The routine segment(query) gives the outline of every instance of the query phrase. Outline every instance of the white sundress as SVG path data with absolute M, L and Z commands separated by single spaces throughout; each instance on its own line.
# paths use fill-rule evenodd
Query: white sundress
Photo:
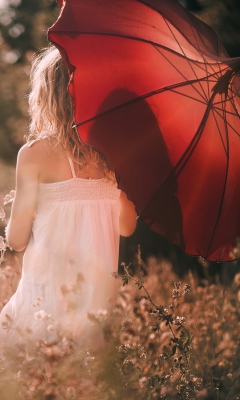
M 101 179 L 85 179 L 76 177 L 72 161 L 68 157 L 73 177 L 69 180 L 53 183 L 40 183 L 38 207 L 33 224 L 31 237 L 26 249 L 23 260 L 22 276 L 16 292 L 2 310 L 0 317 L 0 345 L 7 346 L 28 341 L 41 339 L 51 342 L 56 341 L 60 331 L 71 335 L 82 345 L 93 343 L 101 337 L 100 329 L 89 317 L 89 313 L 94 314 L 96 318 L 101 318 L 111 311 L 116 299 L 118 284 L 113 274 L 117 272 L 119 247 L 119 203 L 120 191 L 117 186 L 105 178 Z

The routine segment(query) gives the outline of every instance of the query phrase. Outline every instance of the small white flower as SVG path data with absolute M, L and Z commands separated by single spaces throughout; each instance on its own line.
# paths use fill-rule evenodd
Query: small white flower
M 6 244 L 4 239 L 1 235 L 0 238 L 0 251 L 5 251 L 6 249 Z
M 106 316 L 107 314 L 107 310 L 105 309 L 99 309 L 97 313 L 99 316 Z
M 7 194 L 4 198 L 4 206 L 13 202 L 16 192 L 15 190 L 11 190 L 9 194 Z
M 48 331 L 48 332 L 52 333 L 54 330 L 54 326 L 52 325 L 48 325 L 47 329 Z
M 180 325 L 185 323 L 186 322 L 186 318 L 184 317 L 177 316 L 173 321 L 174 324 L 176 325 Z
M 3 208 L 1 206 L 0 209 L 0 219 L 3 221 L 5 218 L 5 212 Z
M 44 320 L 44 319 L 46 320 L 51 318 L 51 315 L 46 313 L 44 310 L 40 310 L 34 313 L 34 318 L 37 320 Z

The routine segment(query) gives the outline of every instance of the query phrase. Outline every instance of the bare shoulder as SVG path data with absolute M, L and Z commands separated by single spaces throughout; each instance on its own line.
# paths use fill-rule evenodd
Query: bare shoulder
M 49 141 L 46 139 L 40 139 L 42 140 L 37 140 L 33 142 L 29 142 L 22 146 L 18 153 L 17 162 L 17 171 L 23 174 L 31 175 L 33 177 L 38 178 L 41 171 L 42 166 L 47 158 L 47 154 L 51 151 L 51 147 Z
M 66 152 L 63 148 L 61 144 L 54 138 L 45 137 L 47 138 L 42 138 L 33 142 L 29 142 L 23 146 L 19 152 L 17 166 L 24 174 L 26 170 L 26 172 L 30 177 L 30 174 L 33 178 L 37 179 L 39 183 L 52 183 L 57 182 L 71 178 L 72 176 L 68 161 L 66 156 Z
M 30 142 L 27 143 L 20 148 L 18 155 L 18 163 L 24 164 L 39 165 L 39 163 L 42 165 L 46 159 L 47 159 L 52 156 L 55 151 L 55 146 L 54 144 L 50 142 L 48 138 L 43 138 L 43 139 Z
M 23 145 L 19 151 L 19 155 L 17 156 L 23 159 L 27 159 L 32 160 L 30 159 L 36 160 L 40 157 L 47 154 L 48 153 L 53 149 L 53 146 L 47 138 L 44 138 L 44 139 L 28 142 L 24 145 Z

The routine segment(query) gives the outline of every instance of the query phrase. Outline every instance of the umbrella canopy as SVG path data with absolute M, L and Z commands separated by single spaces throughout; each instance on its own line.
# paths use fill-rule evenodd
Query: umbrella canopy
M 171 242 L 180 246 L 188 254 L 201 256 L 209 260 L 229 260 L 231 250 L 240 231 L 240 80 L 238 73 L 240 66 L 240 58 L 230 59 L 214 31 L 187 11 L 175 0 L 66 0 L 58 2 L 62 7 L 59 19 L 49 30 L 49 38 L 59 49 L 68 66 L 71 75 L 69 90 L 72 97 L 77 129 L 81 140 L 104 154 L 110 168 L 115 170 L 119 186 L 135 204 L 139 216 L 153 230 L 168 237 Z

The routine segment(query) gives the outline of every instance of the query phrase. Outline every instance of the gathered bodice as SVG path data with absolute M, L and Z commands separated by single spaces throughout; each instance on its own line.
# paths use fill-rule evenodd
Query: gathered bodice
M 39 205 L 43 202 L 77 201 L 86 202 L 118 201 L 119 201 L 119 194 L 120 192 L 115 183 L 110 182 L 108 178 L 96 179 L 86 179 L 74 177 L 68 180 L 52 183 L 39 183 Z
M 120 190 L 117 188 L 117 184 L 111 181 L 106 177 L 98 179 L 94 179 L 90 178 L 89 179 L 77 177 L 74 168 L 73 163 L 70 157 L 67 156 L 72 174 L 72 178 L 67 180 L 51 183 L 39 183 L 39 190 L 38 194 L 39 204 L 47 202 L 75 201 L 86 202 L 99 202 L 106 201 L 108 202 L 112 200 L 119 201 Z

